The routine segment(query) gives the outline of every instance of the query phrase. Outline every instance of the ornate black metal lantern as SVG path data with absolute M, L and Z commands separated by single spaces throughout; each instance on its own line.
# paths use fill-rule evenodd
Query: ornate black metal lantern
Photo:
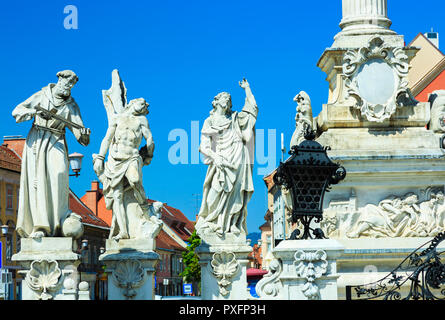
M 345 168 L 331 161 L 326 153 L 331 147 L 324 147 L 314 140 L 315 136 L 314 131 L 310 130 L 305 133 L 305 140 L 297 146 L 293 146 L 289 154 L 292 156 L 280 164 L 274 177 L 275 185 L 282 186 L 291 192 L 292 202 L 292 223 L 301 222 L 304 228 L 304 232 L 300 239 L 309 239 L 314 237 L 319 239 L 326 238 L 320 228 L 312 229 L 310 226 L 313 219 L 317 224 L 323 220 L 323 201 L 325 193 L 330 190 L 330 186 L 338 183 L 345 178 L 346 174 Z M 298 229 L 291 235 L 291 239 L 297 239 L 300 233 Z

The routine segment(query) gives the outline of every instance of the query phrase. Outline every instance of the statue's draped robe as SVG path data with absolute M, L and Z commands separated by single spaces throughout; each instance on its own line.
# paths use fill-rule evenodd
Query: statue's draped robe
M 203 197 L 196 227 L 198 234 L 202 232 L 215 232 L 220 235 L 231 232 L 247 233 L 246 223 L 247 207 L 254 190 L 252 175 L 253 170 L 254 128 L 258 111 L 257 107 L 247 101 L 241 113 L 233 112 L 224 123 L 217 125 L 212 121 L 212 116 L 206 119 L 201 134 L 201 149 L 212 149 L 214 153 L 220 155 L 229 165 L 221 169 L 216 166 L 211 159 L 205 157 L 205 163 L 209 165 L 203 188 Z
M 62 223 L 69 213 L 69 176 L 68 153 L 65 137 L 65 127 L 69 128 L 81 144 L 88 145 L 88 141 L 83 141 L 80 130 L 67 125 L 61 121 L 53 118 L 46 120 L 39 116 L 35 116 L 35 108 L 39 106 L 48 110 L 56 108 L 59 116 L 83 127 L 83 124 L 79 108 L 73 98 L 69 97 L 63 106 L 56 107 L 53 102 L 52 88 L 55 84 L 50 84 L 16 107 L 12 114 L 17 123 L 30 120 L 34 117 L 34 122 L 26 140 L 22 157 L 22 161 L 17 224 L 17 231 L 20 236 L 26 238 L 34 231 L 45 231 L 47 236 L 58 236 Z

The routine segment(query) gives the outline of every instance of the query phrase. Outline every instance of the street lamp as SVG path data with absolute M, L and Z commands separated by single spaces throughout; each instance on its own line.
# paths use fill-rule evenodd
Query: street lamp
M 68 156 L 70 166 L 74 174 L 69 175 L 72 176 L 78 177 L 80 174 L 83 156 L 82 154 L 78 153 L 74 153 Z
M 292 223 L 302 222 L 303 228 L 303 235 L 298 239 L 313 239 L 313 235 L 316 239 L 321 239 L 325 238 L 323 231 L 319 228 L 313 230 L 310 226 L 313 219 L 317 224 L 323 220 L 323 201 L 325 192 L 330 190 L 330 186 L 338 183 L 345 178 L 346 174 L 345 168 L 331 161 L 326 153 L 331 147 L 324 147 L 315 141 L 315 134 L 311 128 L 305 132 L 305 140 L 297 146 L 293 146 L 289 153 L 291 156 L 285 162 L 281 162 L 274 177 L 274 183 L 289 190 L 292 198 Z M 292 235 L 290 239 L 297 239 L 301 232 L 297 228 Z
M 3 236 L 6 236 L 8 234 L 9 226 L 7 225 L 2 225 L 1 228 L 1 232 Z

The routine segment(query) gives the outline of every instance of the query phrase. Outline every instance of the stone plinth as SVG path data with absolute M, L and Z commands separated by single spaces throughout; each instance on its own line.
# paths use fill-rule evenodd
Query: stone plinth
M 42 238 L 38 239 L 24 238 L 21 241 L 21 251 L 12 257 L 12 261 L 16 261 L 22 269 L 18 272 L 24 276 L 22 291 L 22 300 L 77 300 L 77 289 L 78 277 L 77 268 L 80 263 L 80 255 L 73 252 L 73 242 L 72 238 Z
M 337 269 L 337 261 L 344 251 L 344 246 L 336 240 L 286 240 L 281 242 L 278 246 L 273 249 L 273 254 L 275 258 L 270 264 L 269 271 L 257 285 L 256 290 L 261 299 L 300 300 L 338 300 L 337 280 L 339 276 Z
M 159 262 L 159 255 L 154 251 L 155 245 L 153 239 L 128 239 L 117 242 L 113 240 L 107 240 L 106 245 L 106 252 L 98 258 L 106 267 L 106 271 L 108 274 L 108 300 L 154 300 L 155 292 L 155 286 L 154 277 L 157 263 Z
M 210 245 L 204 242 L 195 250 L 199 257 L 199 262 L 201 266 L 201 295 L 203 300 L 247 300 L 248 296 L 247 285 L 247 278 L 246 273 L 248 261 L 248 255 L 253 249 L 244 242 L 227 244 L 223 241 Z

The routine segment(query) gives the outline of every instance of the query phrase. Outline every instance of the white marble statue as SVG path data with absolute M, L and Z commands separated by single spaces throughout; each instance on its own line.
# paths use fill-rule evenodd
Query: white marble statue
M 245 79 L 238 84 L 245 90 L 246 96 L 245 105 L 241 112 L 232 111 L 232 103 L 230 94 L 223 92 L 217 95 L 212 103 L 213 107 L 209 117 L 205 120 L 201 134 L 200 152 L 205 156 L 205 163 L 209 166 L 203 188 L 203 197 L 196 227 L 198 234 L 203 238 L 206 234 L 217 235 L 220 239 L 231 233 L 236 239 L 241 235 L 246 235 L 247 231 L 246 225 L 247 205 L 254 191 L 252 176 L 253 166 L 253 150 L 254 129 L 258 112 L 257 104 L 248 83 Z
M 68 153 L 65 138 L 65 128 L 70 129 L 79 143 L 85 146 L 89 144 L 90 130 L 84 127 L 79 108 L 75 101 L 71 96 L 71 89 L 77 83 L 78 78 L 74 72 L 67 70 L 58 73 L 58 84 L 50 84 L 19 105 L 11 112 L 17 123 L 32 120 L 33 124 L 27 137 L 23 152 L 17 223 L 17 232 L 21 237 L 26 238 L 56 237 L 61 235 L 63 223 L 70 215 L 69 206 L 69 176 Z
M 306 92 L 302 91 L 297 95 L 295 96 L 294 101 L 298 103 L 297 109 L 297 113 L 295 118 L 296 124 L 296 128 L 293 134 L 291 141 L 291 147 L 298 145 L 305 140 L 304 136 L 308 129 L 313 129 L 313 117 L 312 112 L 311 101 L 309 96 Z
M 431 113 L 430 130 L 431 130 L 437 133 L 441 133 L 445 132 L 445 90 L 438 90 L 433 92 L 430 96 L 431 108 Z
M 135 99 L 127 103 L 126 89 L 116 69 L 112 74 L 112 86 L 109 90 L 103 91 L 103 98 L 109 122 L 109 127 L 101 145 L 99 154 L 93 154 L 94 170 L 102 183 L 105 197 L 106 208 L 112 210 L 113 214 L 110 236 L 113 240 L 155 237 L 160 230 L 161 222 L 156 216 L 150 214 L 149 206 L 143 186 L 142 175 L 142 166 L 150 164 L 153 156 L 154 144 L 147 118 L 149 104 L 143 98 Z M 144 137 L 147 144 L 139 150 L 138 149 Z M 104 161 L 108 152 L 108 160 Z

